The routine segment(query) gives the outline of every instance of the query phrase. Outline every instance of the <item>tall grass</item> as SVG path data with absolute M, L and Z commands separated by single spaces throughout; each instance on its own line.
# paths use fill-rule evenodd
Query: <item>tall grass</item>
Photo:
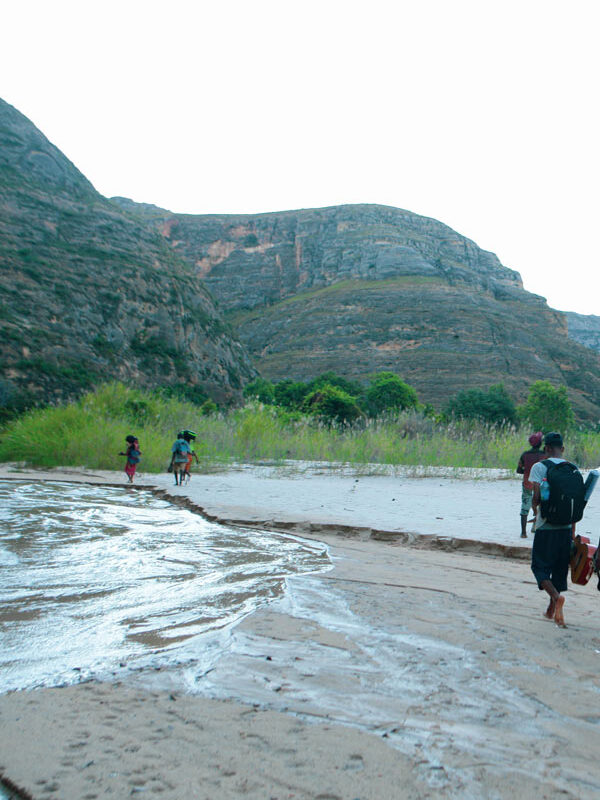
M 117 454 L 125 448 L 125 436 L 132 433 L 139 438 L 142 455 L 141 469 L 147 472 L 163 472 L 170 459 L 171 446 L 179 429 L 186 427 L 197 431 L 196 452 L 206 467 L 233 462 L 281 461 L 290 460 L 339 462 L 352 464 L 415 465 L 479 468 L 496 467 L 514 470 L 520 453 L 527 448 L 526 432 L 511 428 L 495 428 L 473 423 L 436 424 L 433 420 L 414 412 L 374 420 L 343 430 L 333 429 L 310 418 L 287 414 L 273 407 L 253 404 L 221 414 L 203 416 L 196 405 L 129 388 L 115 383 L 104 386 L 73 404 L 32 411 L 7 424 L 0 434 L 0 461 L 16 461 L 42 467 L 63 466 L 83 466 L 94 469 L 119 469 L 125 461 Z M 600 464 L 600 433 L 572 432 L 567 441 L 567 456 L 586 469 Z

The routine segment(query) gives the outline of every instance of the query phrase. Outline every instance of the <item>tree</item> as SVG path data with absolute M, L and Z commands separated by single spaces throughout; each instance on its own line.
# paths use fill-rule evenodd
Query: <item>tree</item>
M 243 396 L 250 399 L 256 399 L 265 404 L 273 404 L 274 400 L 274 387 L 272 383 L 264 378 L 258 377 L 244 387 Z
M 311 389 L 308 384 L 301 382 L 295 382 L 289 379 L 285 379 L 275 384 L 274 389 L 275 403 L 284 408 L 291 410 L 297 410 L 301 408 L 304 399 Z
M 538 380 L 531 385 L 526 403 L 519 410 L 521 418 L 535 430 L 541 430 L 545 432 L 554 431 L 562 432 L 569 429 L 574 423 L 574 415 L 565 385 L 554 386 L 547 380 Z
M 214 414 L 218 411 L 218 407 L 215 402 L 208 398 L 200 407 L 200 413 L 204 416 L 210 416 Z
M 329 424 L 335 423 L 344 424 L 352 423 L 363 414 L 352 396 L 335 386 L 326 384 L 309 393 L 304 400 L 302 408 L 306 412 L 316 415 Z
M 373 417 L 385 411 L 397 411 L 416 407 L 418 400 L 416 390 L 405 382 L 393 372 L 380 372 L 374 376 L 366 393 L 366 400 L 369 411 Z
M 363 392 L 363 388 L 361 384 L 355 381 L 349 380 L 330 371 L 328 371 L 315 378 L 308 384 L 311 390 L 319 388 L 327 384 L 339 388 L 353 397 L 359 397 Z
M 517 420 L 517 408 L 502 383 L 490 387 L 488 391 L 477 389 L 464 390 L 451 399 L 446 406 L 445 410 L 446 416 L 465 419 L 475 419 L 495 425 L 514 424 Z

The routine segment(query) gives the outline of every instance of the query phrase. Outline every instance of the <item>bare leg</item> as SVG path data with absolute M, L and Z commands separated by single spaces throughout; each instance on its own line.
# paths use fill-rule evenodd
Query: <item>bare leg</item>
M 556 601 L 552 598 L 549 603 L 548 607 L 544 613 L 544 615 L 547 619 L 552 620 L 554 619 L 555 610 L 556 606 Z
M 560 595 L 556 602 L 556 606 L 554 618 L 555 623 L 560 627 L 567 628 L 564 618 L 563 608 L 565 600 L 564 596 Z
M 520 515 L 521 527 L 521 538 L 527 538 L 526 526 L 527 520 L 527 515 Z
M 565 599 L 556 589 L 550 580 L 546 579 L 541 582 L 540 586 L 547 592 L 550 597 L 550 602 L 545 614 L 546 618 L 553 619 L 558 626 L 562 627 L 566 627 L 564 619 L 563 610 Z

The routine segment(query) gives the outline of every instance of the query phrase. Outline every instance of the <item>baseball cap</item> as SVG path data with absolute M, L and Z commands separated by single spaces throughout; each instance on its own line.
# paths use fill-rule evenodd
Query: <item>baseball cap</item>
M 563 447 L 563 439 L 561 434 L 557 432 L 550 432 L 545 435 L 544 440 L 544 446 Z

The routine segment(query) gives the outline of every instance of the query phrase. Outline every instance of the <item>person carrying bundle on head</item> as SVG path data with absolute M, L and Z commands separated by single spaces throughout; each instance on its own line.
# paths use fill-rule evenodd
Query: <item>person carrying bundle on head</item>
M 199 462 L 197 455 L 192 448 L 192 443 L 195 441 L 197 433 L 188 429 L 186 429 L 180 432 L 183 436 L 184 439 L 190 447 L 190 451 L 188 457 L 183 476 L 189 483 L 191 476 L 191 467 L 193 459 L 195 459 L 197 465 Z
M 119 455 L 126 456 L 126 462 L 124 470 L 128 477 L 129 483 L 133 483 L 133 481 L 137 466 L 141 458 L 141 453 L 137 437 L 132 435 L 128 435 L 124 438 L 127 443 L 127 448 L 125 452 L 120 452 Z
M 172 444 L 172 455 L 171 462 L 169 466 L 169 471 L 173 471 L 175 481 L 175 485 L 182 485 L 185 471 L 187 465 L 188 457 L 191 451 L 191 447 L 184 437 L 184 431 L 179 431 L 176 441 Z

